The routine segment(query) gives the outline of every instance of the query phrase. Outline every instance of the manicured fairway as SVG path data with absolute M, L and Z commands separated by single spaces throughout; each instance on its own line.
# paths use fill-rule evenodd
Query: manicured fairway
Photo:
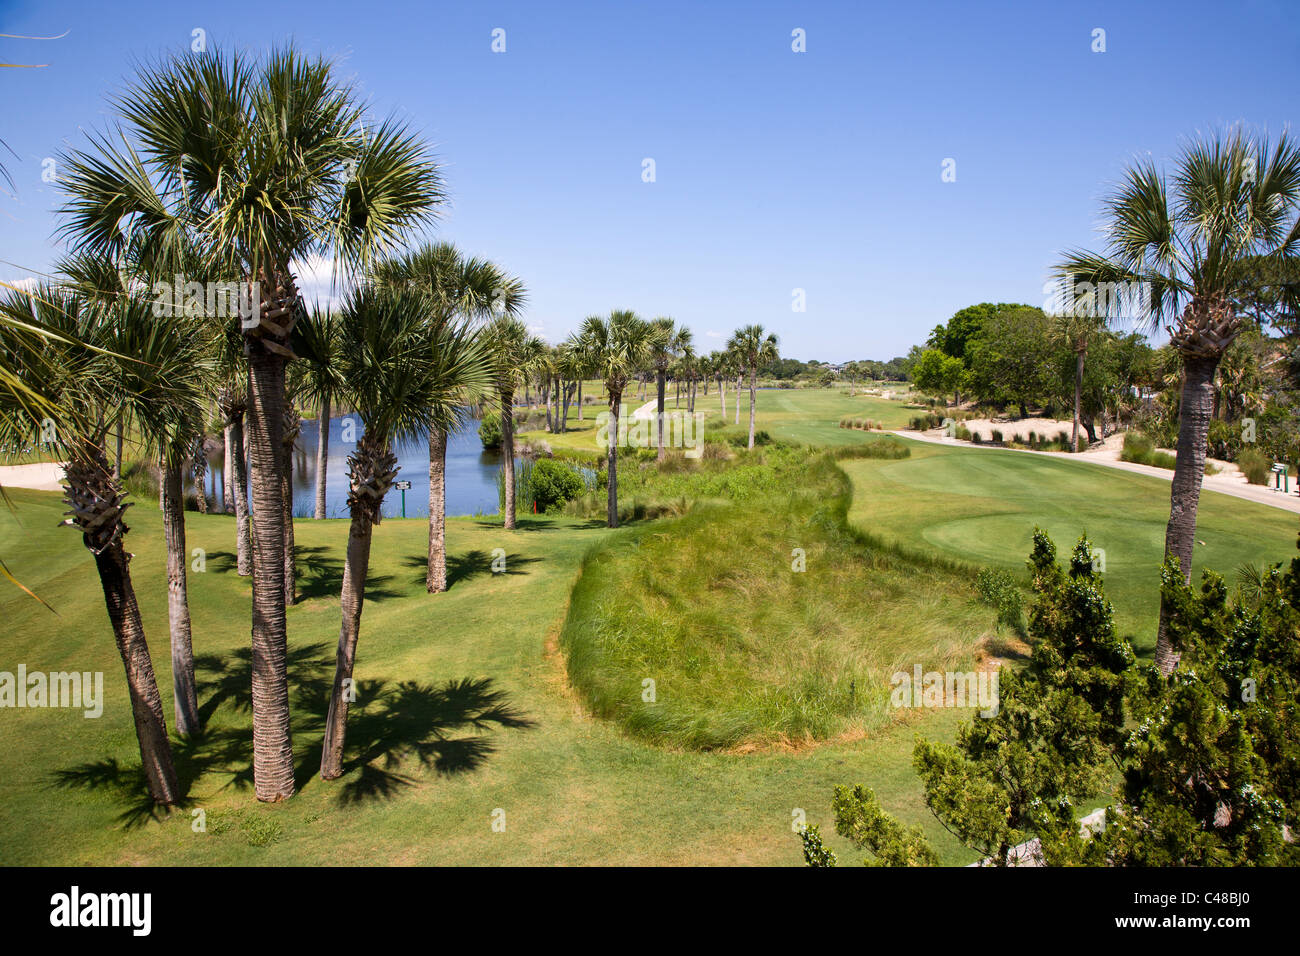
M 0 607 L 7 625 L 0 670 L 103 670 L 108 703 L 97 721 L 66 710 L 0 710 L 0 863 L 261 864 L 398 863 L 686 863 L 799 864 L 802 856 L 790 823 L 793 808 L 803 808 L 810 822 L 828 822 L 831 787 L 845 781 L 869 783 L 890 809 L 921 825 L 955 863 L 970 860 L 925 811 L 910 764 L 913 730 L 948 737 L 955 723 L 953 712 L 934 712 L 878 737 L 798 751 L 722 755 L 671 751 L 629 738 L 612 724 L 587 717 L 566 685 L 562 663 L 552 649 L 581 557 L 609 533 L 574 521 L 529 520 L 513 535 L 474 518 L 449 520 L 452 590 L 436 599 L 423 594 L 424 521 L 386 520 L 378 527 L 358 658 L 360 697 L 349 726 L 347 775 L 327 785 L 314 776 L 338 622 L 338 589 L 346 523 L 297 521 L 307 599 L 289 612 L 295 730 L 301 792 L 284 806 L 258 805 L 251 794 L 248 695 L 249 583 L 233 570 L 233 522 L 224 516 L 187 515 L 191 546 L 207 549 L 207 571 L 189 575 L 196 651 L 202 659 L 200 703 L 209 726 L 204 740 L 178 746 L 178 763 L 189 786 L 190 806 L 159 822 L 141 816 L 135 772 L 139 762 L 122 675 L 92 561 L 73 531 L 55 526 L 62 508 L 55 494 L 10 490 L 17 513 L 0 512 L 0 554 L 14 573 L 59 609 L 57 617 L 9 588 Z M 157 510 L 142 502 L 129 511 L 133 571 L 169 720 L 172 716 L 160 520 Z M 490 574 L 491 550 L 507 551 L 506 575 Z M 192 832 L 192 809 L 207 810 L 207 833 Z M 492 832 L 492 811 L 505 810 L 506 832 Z
M 850 518 L 866 530 L 913 547 L 982 565 L 1024 570 L 1035 524 L 1046 529 L 1064 555 L 1082 532 L 1105 554 L 1107 593 L 1115 607 L 1117 627 L 1144 653 L 1153 649 L 1159 602 L 1159 569 L 1169 508 L 1170 483 L 1163 480 L 1086 463 L 1001 450 L 954 448 L 911 441 L 912 457 L 894 462 L 863 460 L 844 462 L 856 489 Z M 1235 583 L 1235 570 L 1244 563 L 1267 564 L 1292 558 L 1300 525 L 1292 513 L 1208 491 L 1202 495 L 1198 519 L 1195 575 L 1208 566 Z

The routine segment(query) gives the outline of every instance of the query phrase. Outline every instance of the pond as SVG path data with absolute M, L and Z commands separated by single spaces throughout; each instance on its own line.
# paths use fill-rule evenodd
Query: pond
M 458 432 L 449 437 L 446 458 L 446 483 L 445 502 L 447 515 L 499 515 L 497 480 L 502 458 L 499 452 L 483 450 L 478 434 L 479 419 L 470 419 Z M 354 442 L 343 442 L 344 422 L 352 421 L 348 431 L 358 438 L 364 433 L 358 415 L 345 415 L 331 418 L 326 490 L 326 518 L 347 518 L 347 458 L 354 448 Z M 396 444 L 399 469 L 397 480 L 412 483 L 405 493 L 406 517 L 428 517 L 428 489 L 429 469 L 427 436 L 422 435 Z M 318 420 L 303 420 L 294 452 L 293 513 L 297 518 L 310 518 L 315 514 L 316 463 Z M 212 502 L 221 486 L 222 455 L 219 449 L 209 453 L 208 490 Z M 391 488 L 380 510 L 384 517 L 402 516 L 402 491 Z

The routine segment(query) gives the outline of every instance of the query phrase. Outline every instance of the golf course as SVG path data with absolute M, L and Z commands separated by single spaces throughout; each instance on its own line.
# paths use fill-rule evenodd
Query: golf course
M 61 521 L 59 494 L 6 488 L 10 506 L 0 514 L 0 551 L 11 573 L 50 607 L 10 588 L 2 601 L 13 656 L 34 671 L 103 671 L 106 701 L 97 720 L 69 710 L 9 710 L 0 778 L 0 862 L 106 864 L 798 864 L 802 857 L 791 814 L 826 822 L 830 787 L 846 780 L 870 786 L 891 814 L 921 827 L 948 864 L 974 860 L 927 812 L 911 763 L 914 734 L 949 741 L 962 714 L 953 710 L 888 711 L 887 673 L 903 662 L 946 666 L 1008 653 L 993 611 L 977 601 L 972 575 L 983 566 L 1021 575 L 1036 525 L 1067 549 L 1083 532 L 1106 553 L 1105 585 L 1121 632 L 1147 655 L 1153 647 L 1167 482 L 1047 455 L 936 446 L 838 428 L 840 417 L 859 412 L 901 425 L 908 410 L 876 398 L 848 397 L 843 389 L 760 390 L 756 419 L 774 443 L 738 453 L 717 471 L 755 476 L 719 493 L 701 463 L 639 464 L 638 494 L 678 499 L 698 485 L 698 499 L 612 530 L 587 517 L 523 515 L 509 532 L 493 517 L 447 519 L 448 590 L 433 596 L 424 590 L 425 520 L 385 519 L 376 531 L 344 775 L 333 782 L 314 778 L 328 698 L 348 521 L 295 521 L 300 599 L 286 611 L 298 793 L 279 805 L 252 801 L 248 633 L 250 581 L 235 572 L 233 515 L 187 514 L 188 547 L 203 559 L 188 576 L 202 731 L 174 744 L 185 799 L 171 809 L 155 807 L 144 788 L 126 691 L 92 558 Z M 1294 514 L 1208 492 L 1201 501 L 1197 565 L 1222 571 L 1290 559 L 1298 527 Z M 161 515 L 155 501 L 135 500 L 127 516 L 136 591 L 162 689 L 172 687 L 166 654 L 167 592 Z M 843 445 L 903 445 L 907 457 L 845 456 Z M 818 507 L 845 490 L 849 538 Z M 621 620 L 628 650 L 595 639 L 602 621 Z M 790 552 L 800 546 L 808 553 L 805 573 L 791 573 Z M 656 703 L 642 702 L 642 678 L 656 678 Z M 851 854 L 849 842 L 831 834 L 828 843 Z

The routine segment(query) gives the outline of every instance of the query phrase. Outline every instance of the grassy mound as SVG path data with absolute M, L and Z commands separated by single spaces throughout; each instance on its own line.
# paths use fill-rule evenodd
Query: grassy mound
M 616 721 L 630 732 L 672 746 L 704 750 L 814 741 L 876 730 L 898 715 L 888 705 L 890 675 L 919 663 L 927 670 L 968 669 L 993 621 L 989 611 L 975 604 L 971 578 L 945 562 L 908 558 L 896 550 L 874 546 L 846 523 L 851 487 L 832 454 L 780 448 L 769 453 L 758 477 L 737 482 L 746 493 L 769 484 L 781 492 L 705 504 L 669 524 L 659 524 L 587 557 L 561 636 L 570 679 L 596 714 Z M 903 458 L 909 451 L 901 442 L 886 440 L 842 450 L 840 457 Z M 710 499 L 720 490 L 706 468 L 702 469 L 697 489 Z M 682 490 L 682 474 L 672 479 L 673 491 Z

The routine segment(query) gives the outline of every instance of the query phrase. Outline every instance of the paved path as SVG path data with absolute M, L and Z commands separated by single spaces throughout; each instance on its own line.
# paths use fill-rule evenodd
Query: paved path
M 893 430 L 893 434 L 922 442 L 999 452 L 1007 452 L 1046 456 L 1078 464 L 1093 464 L 1133 472 L 1172 481 L 1173 470 L 1098 456 L 1090 456 L 1086 452 L 1077 456 L 1058 452 L 1044 452 L 976 444 L 940 434 L 936 435 L 908 430 Z M 1250 485 L 1239 473 L 1204 476 L 1202 488 L 1300 514 L 1300 498 L 1294 485 L 1290 495 L 1273 490 L 1271 486 Z

